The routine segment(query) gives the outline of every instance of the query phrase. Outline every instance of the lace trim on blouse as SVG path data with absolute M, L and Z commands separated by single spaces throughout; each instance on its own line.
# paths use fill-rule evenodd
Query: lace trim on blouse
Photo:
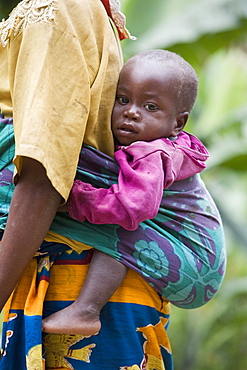
M 39 22 L 54 23 L 54 12 L 57 8 L 56 7 L 57 0 L 23 0 L 14 8 L 7 20 L 3 20 L 0 24 L 0 41 L 3 47 L 7 45 L 12 32 L 13 32 L 14 37 L 18 36 L 28 25 L 34 23 Z

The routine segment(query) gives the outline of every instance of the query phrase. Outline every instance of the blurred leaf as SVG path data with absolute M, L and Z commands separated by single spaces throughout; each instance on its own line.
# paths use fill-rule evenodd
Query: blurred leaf
M 234 169 L 238 171 L 246 171 L 247 169 L 247 154 L 242 155 L 236 156 L 236 155 L 229 160 L 224 162 L 222 165 L 229 168 Z
M 247 277 L 244 277 L 240 278 L 240 277 L 231 280 L 224 284 L 224 288 L 221 293 L 223 299 L 231 300 L 233 298 L 238 295 L 242 294 L 246 295 L 247 291 Z M 247 311 L 246 313 L 246 319 L 247 317 Z
M 247 56 L 245 52 L 233 47 L 231 51 L 220 51 L 212 55 L 206 62 L 204 67 L 199 73 L 199 93 L 197 105 L 197 109 L 200 109 L 200 115 L 194 124 L 194 130 L 195 134 L 200 136 L 201 140 L 208 138 L 210 142 L 210 137 L 214 138 L 217 133 L 221 134 L 225 130 L 241 120 L 245 125 L 247 121 L 247 111 L 246 107 L 247 95 Z M 240 132 L 241 136 L 244 133 Z
M 211 53 L 221 47 L 229 46 L 233 40 L 243 39 L 243 32 L 247 30 L 247 3 L 243 0 L 192 0 L 188 1 L 182 0 L 155 0 L 151 2 L 143 2 L 143 0 L 130 1 L 125 2 L 123 7 L 128 20 L 128 26 L 132 32 L 138 37 L 138 41 L 128 43 L 125 47 L 125 53 L 129 56 L 141 51 L 153 48 L 161 48 L 178 49 L 182 55 L 191 62 L 191 58 L 187 58 L 191 52 L 194 54 L 194 59 L 199 58 L 201 62 Z M 193 52 L 197 46 L 197 54 Z M 137 19 L 141 19 L 140 23 Z
M 12 9 L 16 6 L 19 1 L 17 0 L 1 0 L 0 5 L 0 18 L 7 18 Z
M 247 169 L 247 160 L 246 162 L 247 154 L 247 138 L 239 138 L 238 135 L 232 134 L 233 135 L 225 135 L 221 137 L 217 134 L 214 142 L 213 140 L 208 147 L 210 154 L 210 158 L 207 163 L 208 167 L 207 171 L 212 169 L 213 167 L 220 166 L 225 166 L 237 170 L 241 170 L 243 171 Z M 239 166 L 242 162 L 242 167 Z

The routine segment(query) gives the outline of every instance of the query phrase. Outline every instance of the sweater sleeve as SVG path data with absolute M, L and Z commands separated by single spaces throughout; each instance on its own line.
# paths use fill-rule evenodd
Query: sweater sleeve
M 164 189 L 168 187 L 175 181 L 182 180 L 202 171 L 205 166 L 204 162 L 207 158 L 207 153 L 200 149 L 191 147 L 191 140 L 188 134 L 188 142 L 173 144 L 167 139 L 158 139 L 151 142 L 136 142 L 127 147 L 122 147 L 114 154 L 119 166 L 118 184 L 112 185 L 109 189 L 95 188 L 92 185 L 76 180 L 73 187 L 69 198 L 68 207 L 70 216 L 80 221 L 87 220 L 92 223 L 97 224 L 118 224 L 128 230 L 135 230 L 142 221 L 154 218 L 158 211 L 162 198 Z
M 117 151 L 117 160 L 120 167 L 118 180 L 118 184 L 112 185 L 109 189 L 95 188 L 91 184 L 84 183 L 79 180 L 75 180 L 68 202 L 68 207 L 70 216 L 80 221 L 88 220 L 90 222 L 96 224 L 118 224 L 128 230 L 135 230 L 142 221 L 156 217 L 163 194 L 164 180 L 163 161 L 159 151 L 153 152 L 135 161 L 133 157 L 121 150 Z

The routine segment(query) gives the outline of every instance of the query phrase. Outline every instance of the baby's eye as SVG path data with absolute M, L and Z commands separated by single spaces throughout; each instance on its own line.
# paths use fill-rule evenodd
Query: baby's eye
M 123 104 L 128 104 L 129 101 L 127 97 L 123 96 L 116 96 L 116 101 L 120 104 L 125 105 Z
M 152 103 L 149 103 L 145 105 L 145 108 L 150 111 L 155 111 L 159 109 L 158 106 Z

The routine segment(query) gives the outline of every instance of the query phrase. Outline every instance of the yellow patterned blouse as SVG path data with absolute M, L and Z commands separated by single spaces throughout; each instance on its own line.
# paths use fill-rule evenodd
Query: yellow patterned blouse
M 22 156 L 27 156 L 35 159 L 43 164 L 53 185 L 66 201 L 73 182 L 79 153 L 83 141 L 108 154 L 113 155 L 113 142 L 110 125 L 110 118 L 115 96 L 115 90 L 122 59 L 119 44 L 105 10 L 100 0 L 22 0 L 6 20 L 0 23 L 0 109 L 5 117 L 13 116 L 14 120 L 16 147 L 16 155 L 14 161 L 19 174 L 22 164 Z

